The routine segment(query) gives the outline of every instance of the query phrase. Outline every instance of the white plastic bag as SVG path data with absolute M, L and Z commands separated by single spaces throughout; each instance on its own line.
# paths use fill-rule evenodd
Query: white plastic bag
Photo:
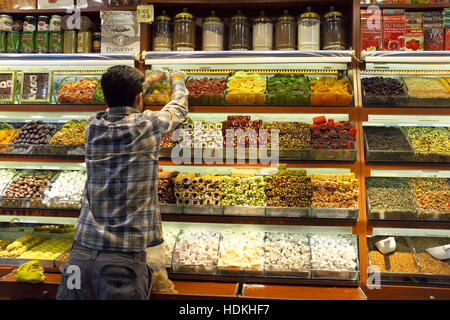
M 167 260 L 164 246 L 165 246 L 164 242 L 158 246 L 150 247 L 146 248 L 147 258 L 147 263 L 152 270 L 152 283 L 151 292 L 156 293 L 164 292 L 165 293 L 171 292 L 176 294 L 175 286 L 172 281 L 168 277 L 166 266 L 166 262 Z

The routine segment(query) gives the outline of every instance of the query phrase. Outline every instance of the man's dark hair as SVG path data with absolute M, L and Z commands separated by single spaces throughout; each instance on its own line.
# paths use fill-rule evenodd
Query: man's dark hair
M 129 66 L 122 65 L 118 65 L 109 68 L 102 76 L 101 81 L 101 85 L 105 99 L 109 107 L 124 106 L 134 106 L 136 96 L 143 91 L 143 83 L 145 79 L 144 75 L 137 69 Z

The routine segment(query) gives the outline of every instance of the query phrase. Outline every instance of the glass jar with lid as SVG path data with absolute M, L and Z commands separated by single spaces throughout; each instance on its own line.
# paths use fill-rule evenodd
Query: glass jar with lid
M 264 11 L 260 11 L 260 16 L 255 19 L 253 23 L 253 50 L 262 51 L 269 50 L 273 50 L 273 27 L 272 20 L 268 17 L 265 16 Z
M 331 6 L 329 11 L 324 17 L 322 28 L 322 36 L 323 40 L 322 45 L 322 49 L 327 50 L 345 50 L 345 39 L 344 28 L 343 24 L 344 22 L 342 13 L 335 10 L 333 6 Z
M 188 13 L 185 7 L 182 12 L 176 15 L 174 19 L 174 51 L 193 51 L 195 48 L 195 26 L 194 17 L 192 14 Z
M 215 16 L 215 11 L 211 11 L 211 16 L 207 17 L 203 20 L 202 29 L 202 50 L 207 51 L 223 51 L 224 35 L 224 22 L 219 18 Z
M 230 33 L 229 42 L 230 50 L 248 50 L 250 47 L 250 25 L 249 21 L 246 16 L 242 14 L 241 10 L 237 10 L 237 13 L 231 18 L 230 29 Z
M 309 6 L 306 11 L 300 15 L 298 22 L 298 50 L 303 51 L 320 50 L 320 16 L 316 13 L 312 12 Z
M 288 10 L 284 10 L 283 15 L 279 17 L 276 21 L 275 32 L 275 50 L 295 50 L 296 46 L 296 23 L 295 18 L 288 13 Z
M 153 26 L 153 51 L 172 51 L 172 47 L 171 18 L 167 15 L 164 9 L 161 14 L 155 18 Z

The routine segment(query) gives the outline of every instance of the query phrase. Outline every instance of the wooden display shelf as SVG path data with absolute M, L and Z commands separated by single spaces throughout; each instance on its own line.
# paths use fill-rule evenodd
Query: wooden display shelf
M 171 300 L 180 299 L 184 300 L 193 299 L 236 299 L 239 285 L 236 283 L 203 281 L 187 280 L 173 280 L 176 292 L 160 293 L 152 293 L 149 300 Z
M 0 9 L 0 14 L 19 14 L 24 15 L 45 14 L 66 14 L 68 9 Z M 102 7 L 81 8 L 80 11 L 82 13 L 98 13 L 101 11 L 136 11 L 136 6 L 109 7 L 101 6 Z
M 253 224 L 268 225 L 315 226 L 346 226 L 356 228 L 357 220 L 343 219 L 333 219 L 311 218 L 299 218 L 273 217 L 259 216 L 261 217 L 238 216 L 210 215 L 171 214 L 162 214 L 163 221 L 185 222 L 198 223 L 210 223 L 214 221 L 214 223 L 235 224 Z
M 430 107 L 424 108 L 407 108 L 409 107 L 401 108 L 373 108 L 361 107 L 359 111 L 361 121 L 368 121 L 368 115 L 372 114 L 383 115 L 450 115 L 450 108 L 434 108 Z
M 365 286 L 361 287 L 363 291 L 369 300 L 450 300 L 450 288 L 438 287 L 416 286 L 386 285 L 381 285 L 379 289 L 369 289 Z
M 354 107 L 335 107 L 331 106 L 323 107 L 307 106 L 303 107 L 287 106 L 268 106 L 246 105 L 223 105 L 221 106 L 189 106 L 189 112 L 210 113 L 289 113 L 332 114 L 349 114 L 349 120 L 354 122 L 356 110 Z M 145 106 L 146 110 L 150 110 L 157 111 L 161 110 L 162 106 Z
M 433 10 L 446 8 L 450 7 L 450 4 L 446 3 L 441 3 L 439 4 L 360 4 L 361 9 L 362 8 L 367 8 L 370 6 L 377 6 L 381 8 L 382 9 L 388 8 L 399 9 L 421 9 L 421 10 L 425 9 Z
M 77 105 L 79 104 L 71 105 L 49 104 L 35 104 L 31 105 L 13 104 L 0 104 L 0 111 L 31 112 L 39 112 L 43 111 L 60 112 L 96 112 L 105 110 L 107 108 L 103 105 Z
M 25 217 L 23 216 L 36 217 L 45 217 L 66 218 L 78 218 L 80 214 L 79 210 L 50 209 L 48 210 L 36 208 L 37 209 L 29 208 L 0 208 L 0 215 L 11 216 L 18 216 Z
M 55 299 L 57 290 L 59 286 L 61 278 L 61 274 L 57 273 L 43 273 L 47 279 L 44 283 L 38 284 L 24 283 L 17 281 L 13 275 L 11 274 L 0 280 L 0 300 L 5 300 L 44 299 Z
M 396 221 L 392 220 L 393 221 L 387 220 L 368 220 L 367 223 L 367 234 L 372 236 L 373 232 L 373 228 L 400 228 L 423 229 L 450 229 L 450 221 L 410 221 L 406 220 L 402 221 L 400 220 Z
M 244 284 L 243 287 L 242 292 L 238 297 L 242 299 L 271 299 L 294 300 L 366 300 L 366 297 L 360 288 L 334 287 L 320 286 L 301 286 L 257 284 Z

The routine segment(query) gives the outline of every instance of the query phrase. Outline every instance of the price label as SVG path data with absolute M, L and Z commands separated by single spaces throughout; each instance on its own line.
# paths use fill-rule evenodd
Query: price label
M 154 6 L 152 5 L 138 5 L 137 8 L 137 22 L 140 23 L 152 23 L 154 20 Z

